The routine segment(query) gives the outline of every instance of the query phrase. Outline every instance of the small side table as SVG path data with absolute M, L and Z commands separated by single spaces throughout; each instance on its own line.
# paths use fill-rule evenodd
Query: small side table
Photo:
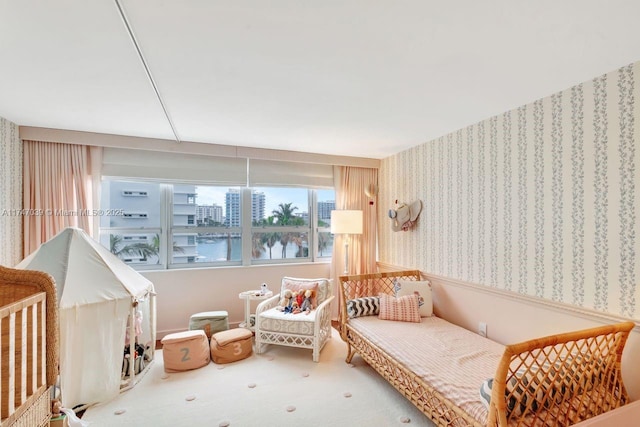
M 255 327 L 251 325 L 250 321 L 251 313 L 251 301 L 259 300 L 263 300 L 269 298 L 273 296 L 273 291 L 269 291 L 262 295 L 260 290 L 250 290 L 239 293 L 239 299 L 244 299 L 245 303 L 245 307 L 244 314 L 245 318 L 243 323 L 240 323 L 239 327 L 249 329 L 254 332 Z

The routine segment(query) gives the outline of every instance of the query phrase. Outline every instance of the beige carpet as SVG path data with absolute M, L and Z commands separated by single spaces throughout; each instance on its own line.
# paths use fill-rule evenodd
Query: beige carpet
M 89 408 L 82 418 L 93 427 L 104 426 L 235 426 L 292 426 L 305 427 L 328 426 L 380 427 L 409 425 L 418 426 L 433 426 L 431 422 L 408 401 L 387 383 L 358 356 L 354 357 L 352 366 L 345 363 L 346 346 L 334 330 L 333 336 L 322 351 L 319 363 L 313 363 L 310 350 L 270 345 L 266 352 L 231 364 L 219 365 L 212 363 L 194 371 L 166 374 L 163 369 L 162 352 L 158 350 L 156 359 L 143 379 L 133 388 L 109 402 Z

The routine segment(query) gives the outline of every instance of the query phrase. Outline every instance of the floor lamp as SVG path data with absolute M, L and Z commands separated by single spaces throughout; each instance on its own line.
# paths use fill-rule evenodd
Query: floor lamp
M 352 234 L 362 234 L 363 230 L 363 212 L 360 210 L 333 210 L 331 213 L 331 234 L 341 234 L 345 235 L 344 240 L 344 250 L 345 254 L 344 271 L 345 275 L 349 274 L 348 263 L 348 257 L 349 235 Z

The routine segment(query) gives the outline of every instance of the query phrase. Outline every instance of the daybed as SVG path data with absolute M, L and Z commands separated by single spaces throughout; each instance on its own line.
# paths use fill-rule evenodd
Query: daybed
M 59 366 L 58 321 L 57 301 L 55 283 L 49 274 L 35 271 L 11 269 L 0 266 L 0 300 L 1 336 L 0 364 L 1 370 L 0 395 L 0 426 L 29 427 L 48 426 L 51 414 L 51 391 L 57 379 Z
M 629 322 L 547 337 L 507 346 L 502 345 L 434 316 L 421 318 L 417 323 L 385 320 L 366 310 L 354 313 L 354 302 L 384 294 L 394 295 L 396 281 L 421 281 L 420 271 L 394 272 L 340 277 L 342 296 L 340 318 L 340 332 L 348 347 L 347 364 L 357 352 L 365 361 L 437 425 L 446 426 L 568 426 L 624 405 L 629 399 L 621 378 L 620 365 L 622 351 L 633 323 Z M 485 396 L 484 403 L 480 392 L 482 388 Z

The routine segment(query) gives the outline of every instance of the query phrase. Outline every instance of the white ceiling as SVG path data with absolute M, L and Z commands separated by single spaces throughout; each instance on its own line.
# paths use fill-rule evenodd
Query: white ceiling
M 584 81 L 640 59 L 640 1 L 634 0 L 253 0 L 120 0 L 180 140 L 376 158 L 382 158 Z M 116 0 L 0 0 L 0 116 L 21 125 L 169 139 L 175 138 L 119 13 Z

